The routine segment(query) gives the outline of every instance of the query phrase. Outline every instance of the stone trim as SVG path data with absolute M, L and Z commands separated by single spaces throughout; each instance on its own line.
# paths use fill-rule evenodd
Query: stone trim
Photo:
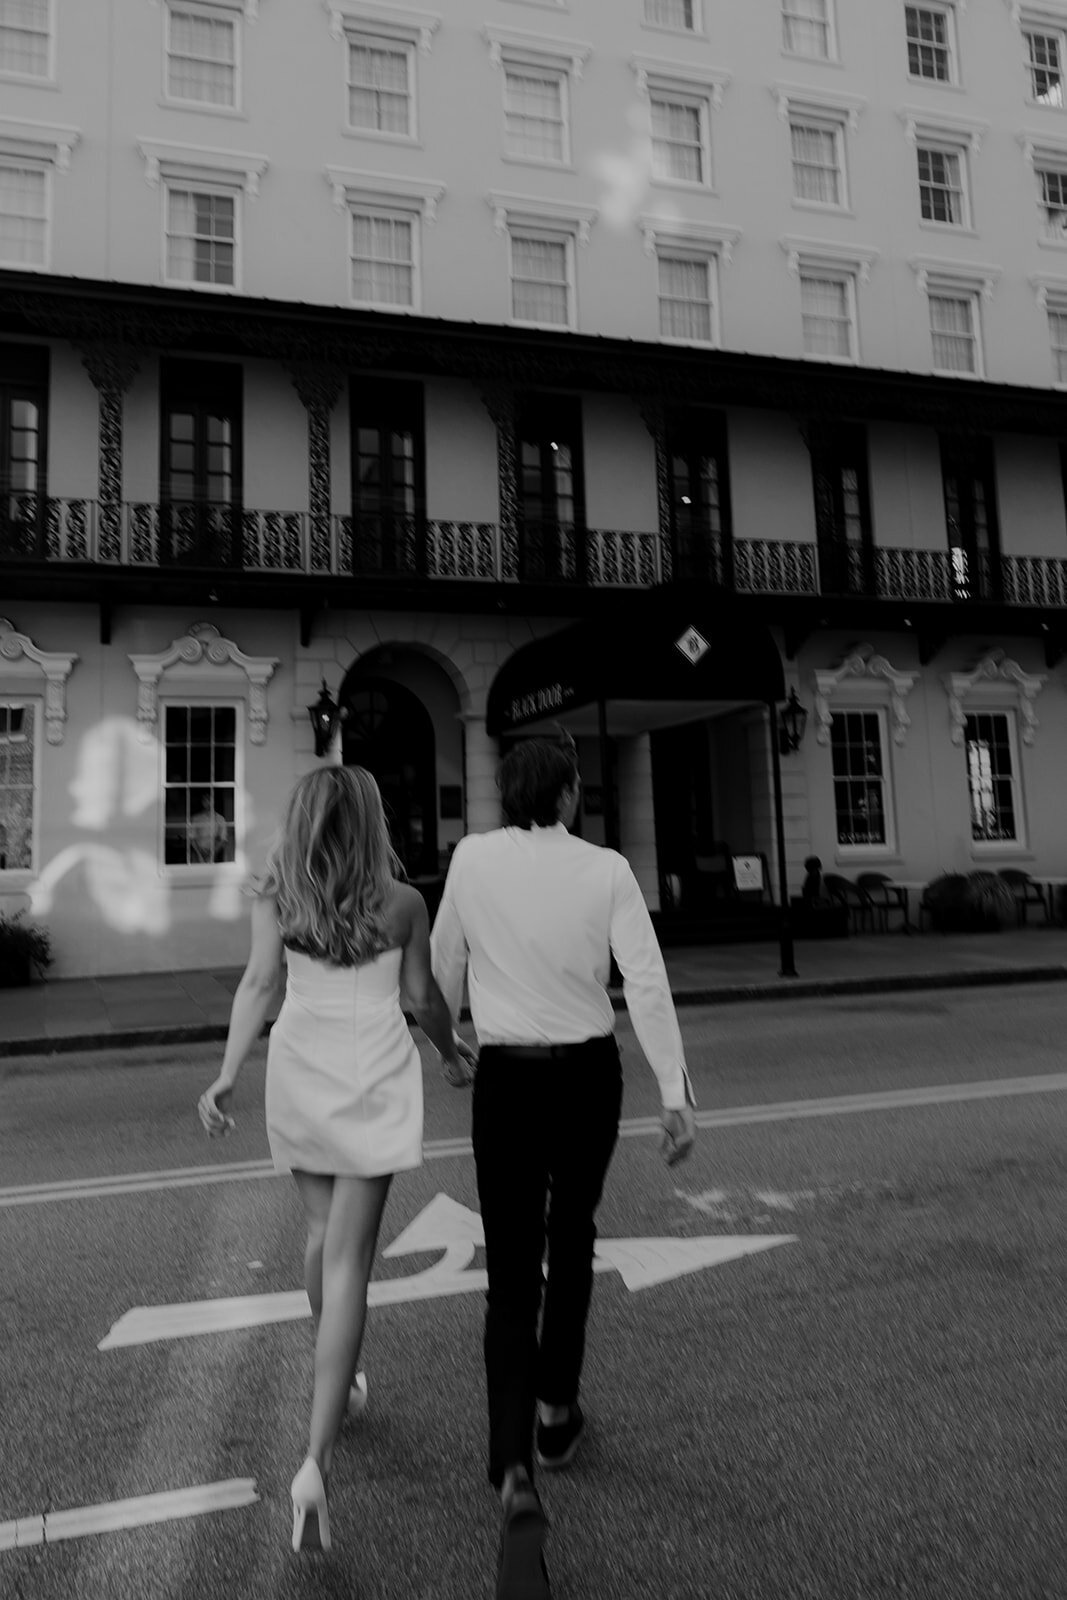
M 265 744 L 268 716 L 266 687 L 281 658 L 249 657 L 232 641 L 221 636 L 217 627 L 210 623 L 200 622 L 191 625 L 186 635 L 177 639 L 165 650 L 154 654 L 130 654 L 129 659 L 139 680 L 137 716 L 142 740 L 149 743 L 155 734 L 158 721 L 158 698 L 161 679 L 176 667 L 185 682 L 200 672 L 210 674 L 214 668 L 227 677 L 237 678 L 243 674 L 248 686 L 248 716 L 251 744 Z
M 946 674 L 942 680 L 948 698 L 951 723 L 951 740 L 954 745 L 963 746 L 965 736 L 966 702 L 972 695 L 981 698 L 983 687 L 994 690 L 985 709 L 999 709 L 1005 704 L 1019 712 L 1021 724 L 1021 740 L 1026 747 L 1034 744 L 1038 721 L 1034 707 L 1035 700 L 1047 681 L 1047 674 L 1028 674 L 1016 660 L 1007 657 L 1003 649 L 987 650 L 972 670 Z
M 872 645 L 866 643 L 851 647 L 838 667 L 828 670 L 816 670 L 813 674 L 815 685 L 816 740 L 823 747 L 830 743 L 832 716 L 831 701 L 844 684 L 855 679 L 883 682 L 887 687 L 892 720 L 892 740 L 898 746 L 904 746 L 910 721 L 904 702 L 921 675 L 919 671 L 903 671 L 892 666 L 886 657 L 875 653 Z
M 0 617 L 0 690 L 5 676 L 18 674 L 19 669 L 16 663 L 26 661 L 42 675 L 45 681 L 45 709 L 46 741 L 52 745 L 62 744 L 64 724 L 67 719 L 66 702 L 66 682 L 79 656 L 74 653 L 41 651 L 27 635 L 17 632 L 13 623 L 8 619 Z

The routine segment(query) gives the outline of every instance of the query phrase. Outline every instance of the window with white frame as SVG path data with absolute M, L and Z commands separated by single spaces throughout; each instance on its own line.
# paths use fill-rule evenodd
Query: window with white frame
M 185 5 L 173 0 L 166 10 L 166 94 L 169 99 L 210 107 L 236 109 L 238 105 L 238 17 L 208 11 L 195 5 Z
M 45 80 L 51 76 L 52 0 L 0 0 L 0 73 Z
M 1021 812 L 1018 771 L 1012 713 L 1003 711 L 970 712 L 965 717 L 964 740 L 966 755 L 972 841 L 977 844 L 1014 842 L 1020 839 Z
M 165 866 L 193 866 L 226 863 L 235 861 L 238 823 L 237 750 L 238 709 L 234 704 L 166 702 L 162 707 L 164 762 L 164 820 L 163 861 Z
M 1050 303 L 1047 308 L 1047 314 L 1055 384 L 1067 386 L 1067 299 L 1057 304 Z
M 512 317 L 515 322 L 565 326 L 574 325 L 574 284 L 573 239 L 568 236 L 514 226 L 509 230 Z
M 569 114 L 568 75 L 564 71 L 514 62 L 504 66 L 505 149 L 510 158 L 548 164 L 566 164 L 569 160 Z
M 980 376 L 982 368 L 979 326 L 978 296 L 976 291 L 938 287 L 928 290 L 928 296 L 933 364 L 935 370 L 948 373 L 963 373 Z
M 44 164 L 31 164 L 0 159 L 0 263 L 11 266 L 46 266 L 48 259 L 48 237 L 50 173 Z
M 700 10 L 700 0 L 644 0 L 644 21 L 651 26 L 677 31 L 696 31 L 701 27 Z
M 33 701 L 0 698 L 0 871 L 30 871 L 35 864 L 36 762 L 36 705 Z
M 957 79 L 953 9 L 949 6 L 909 6 L 905 7 L 905 21 L 908 73 L 912 78 L 939 83 L 955 83 Z
M 716 261 L 714 256 L 663 243 L 656 247 L 658 281 L 659 327 L 661 338 L 689 343 L 717 344 L 717 306 Z
M 856 359 L 855 305 L 854 280 L 848 272 L 834 272 L 821 268 L 800 266 L 800 285 L 803 345 L 805 354 L 823 359 L 852 361 Z
M 891 812 L 885 749 L 884 713 L 877 710 L 849 710 L 833 712 L 830 730 L 831 755 L 837 842 L 842 847 L 888 847 L 891 843 Z
M 1048 240 L 1067 242 L 1067 166 L 1056 168 L 1045 166 L 1036 169 L 1039 188 L 1039 198 L 1043 214 L 1041 235 Z
M 350 33 L 347 40 L 348 70 L 348 126 L 354 130 L 411 139 L 415 133 L 415 97 L 414 93 L 415 45 L 402 40 Z
M 709 116 L 708 97 L 655 87 L 650 91 L 650 104 L 652 135 L 652 175 L 656 181 L 707 186 L 710 180 Z
M 351 210 L 351 295 L 355 304 L 416 310 L 418 302 L 417 261 L 418 222 L 414 212 L 367 206 L 353 206 Z
M 237 283 L 237 196 L 219 189 L 193 188 L 175 181 L 165 185 L 165 275 L 168 280 L 212 287 L 235 287 Z
M 813 59 L 830 60 L 833 54 L 833 33 L 832 0 L 782 0 L 783 49 L 788 53 Z
M 803 203 L 840 208 L 847 205 L 843 153 L 844 135 L 842 125 L 835 122 L 792 116 L 789 123 L 791 145 L 794 199 Z
M 1029 98 L 1037 104 L 1060 109 L 1064 107 L 1064 83 L 1065 31 L 1027 26 L 1024 30 L 1029 80 Z
M 917 146 L 917 165 L 921 216 L 925 221 L 963 228 L 969 227 L 969 212 L 966 181 L 965 153 L 962 149 L 919 142 Z

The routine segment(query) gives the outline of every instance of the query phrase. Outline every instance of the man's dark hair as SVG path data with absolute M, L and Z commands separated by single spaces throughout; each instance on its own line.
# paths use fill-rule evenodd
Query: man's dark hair
M 532 825 L 551 826 L 559 820 L 559 805 L 563 790 L 578 780 L 577 750 L 573 740 L 562 728 L 558 736 L 527 739 L 516 745 L 503 759 L 497 777 L 505 820 L 509 825 L 528 830 Z

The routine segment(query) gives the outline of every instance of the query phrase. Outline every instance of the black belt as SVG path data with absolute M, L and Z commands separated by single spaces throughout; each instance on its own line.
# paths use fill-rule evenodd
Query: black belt
M 514 1060 L 541 1061 L 564 1059 L 578 1053 L 602 1047 L 614 1039 L 614 1034 L 605 1034 L 588 1039 L 566 1044 L 538 1045 L 488 1044 L 483 1047 L 483 1053 L 490 1051 Z

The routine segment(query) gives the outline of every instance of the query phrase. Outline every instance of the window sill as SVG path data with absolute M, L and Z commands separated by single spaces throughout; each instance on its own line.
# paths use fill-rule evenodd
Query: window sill
M 855 218 L 856 213 L 850 206 L 838 205 L 831 203 L 808 200 L 794 197 L 791 202 L 794 209 L 836 216 Z
M 223 117 L 232 121 L 249 121 L 248 114 L 239 108 L 192 101 L 183 101 L 163 96 L 156 102 L 161 108 L 185 113 L 189 112 Z
M 817 66 L 829 66 L 841 70 L 844 66 L 843 60 L 836 56 L 814 56 L 795 51 L 789 50 L 783 48 L 780 53 L 784 58 Z
M 886 845 L 858 846 L 844 846 L 838 845 L 835 850 L 834 862 L 839 865 L 903 865 L 903 859 L 895 851 L 895 847 Z
M 689 180 L 652 177 L 649 181 L 652 189 L 670 189 L 717 198 L 717 191 L 711 184 Z
M 988 863 L 1000 856 L 1009 857 L 1013 862 L 1021 860 L 1034 861 L 1038 858 L 1024 842 L 997 841 L 984 844 L 972 841 L 970 847 L 971 861 Z
M 1041 235 L 1036 239 L 1039 247 L 1056 251 L 1062 251 L 1067 249 L 1067 238 L 1057 239 Z
M 0 868 L 0 895 L 22 893 L 28 892 L 37 875 L 34 868 Z
M 210 284 L 189 280 L 176 280 L 163 275 L 161 281 L 164 286 L 201 292 L 210 295 L 232 296 L 242 294 L 241 286 L 237 283 L 230 285 Z
M 697 38 L 707 41 L 708 35 L 705 27 L 695 27 L 691 28 L 670 26 L 671 24 L 657 23 L 642 19 L 639 24 L 644 31 L 672 36 L 692 39 Z
M 976 371 L 970 371 L 958 369 L 945 369 L 932 366 L 930 370 L 932 375 L 977 382 L 984 382 L 984 372 L 980 370 Z
M 943 223 L 927 219 L 919 218 L 918 225 L 921 229 L 928 232 L 975 238 L 979 237 L 978 231 L 969 225 Z
M 340 130 L 345 138 L 364 140 L 387 145 L 420 149 L 424 148 L 422 141 L 415 135 L 398 134 L 374 129 L 364 129 L 346 125 Z
M 36 272 L 44 274 L 50 273 L 53 269 L 50 263 L 37 263 L 22 261 L 6 260 L 0 256 L 0 267 L 8 268 L 12 270 Z
M 690 339 L 660 334 L 658 338 L 658 343 L 669 347 L 709 350 L 722 349 L 721 339 L 715 338 L 710 340 Z
M 915 77 L 908 73 L 907 82 L 917 87 L 938 91 L 942 90 L 958 94 L 966 93 L 965 87 L 959 82 L 948 82 L 922 77 Z
M 577 173 L 577 166 L 572 161 L 555 161 L 506 153 L 502 153 L 501 160 L 507 164 L 539 168 L 539 169 L 572 173 Z
M 510 316 L 505 319 L 505 325 L 522 329 L 539 329 L 554 332 L 576 332 L 576 325 L 575 321 L 561 322 L 527 321 Z
M 45 89 L 58 92 L 61 87 L 54 75 L 47 78 L 15 73 L 8 71 L 0 71 L 0 82 L 22 85 L 30 88 Z
M 401 305 L 390 303 L 361 301 L 351 296 L 348 304 L 357 309 L 404 315 L 420 315 L 421 311 L 419 305 Z
M 854 367 L 860 364 L 857 356 L 843 357 L 806 352 L 802 352 L 801 359 L 819 364 L 843 367 Z
M 175 865 L 165 865 L 160 868 L 160 878 L 175 888 L 196 888 L 213 887 L 221 883 L 241 883 L 247 878 L 247 868 L 242 864 L 234 862 L 183 867 Z

